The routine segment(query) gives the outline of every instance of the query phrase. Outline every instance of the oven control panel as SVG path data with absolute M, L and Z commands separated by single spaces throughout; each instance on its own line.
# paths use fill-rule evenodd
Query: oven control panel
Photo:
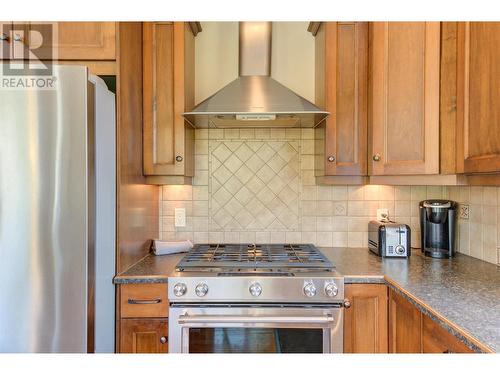
M 175 277 L 169 278 L 169 301 L 175 301 L 194 302 L 198 301 L 217 302 L 304 302 L 323 303 L 342 302 L 344 297 L 344 285 L 342 277 L 309 278 L 303 277 L 259 277 L 244 276 L 240 277 L 210 277 L 206 278 L 196 277 Z

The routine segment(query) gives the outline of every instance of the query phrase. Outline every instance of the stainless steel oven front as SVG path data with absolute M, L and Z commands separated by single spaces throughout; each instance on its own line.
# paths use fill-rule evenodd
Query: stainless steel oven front
M 170 305 L 169 316 L 169 353 L 341 353 L 343 349 L 343 307 L 337 304 L 222 304 L 174 303 Z

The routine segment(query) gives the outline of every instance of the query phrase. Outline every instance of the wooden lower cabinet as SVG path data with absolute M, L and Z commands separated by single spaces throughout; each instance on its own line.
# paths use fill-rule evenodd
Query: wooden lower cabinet
M 383 284 L 349 284 L 345 286 L 345 296 L 351 303 L 351 307 L 345 310 L 344 323 L 344 353 L 388 353 L 388 293 L 387 286 Z
M 429 317 L 424 315 L 422 322 L 422 349 L 423 353 L 472 353 L 473 351 Z
M 120 353 L 168 353 L 168 321 L 166 318 L 152 319 L 145 319 L 121 319 L 120 328 Z
M 118 349 L 120 353 L 168 353 L 168 313 L 167 284 L 161 283 L 143 284 L 125 284 L 119 286 L 118 294 L 119 322 L 118 339 L 119 345 Z
M 389 296 L 389 353 L 421 353 L 422 321 L 422 315 L 420 311 L 403 296 L 390 289 Z

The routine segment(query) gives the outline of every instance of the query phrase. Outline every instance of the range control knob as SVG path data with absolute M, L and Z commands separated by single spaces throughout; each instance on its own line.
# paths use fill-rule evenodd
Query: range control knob
M 314 297 L 316 294 L 316 288 L 313 282 L 311 281 L 304 283 L 303 291 L 304 293 L 307 297 Z
M 208 292 L 208 288 L 207 284 L 203 283 L 199 283 L 195 288 L 195 292 L 198 297 L 204 297 Z
M 255 282 L 251 284 L 249 288 L 250 294 L 255 297 L 257 297 L 262 293 L 262 289 L 261 285 L 257 282 Z
M 173 290 L 174 294 L 176 297 L 180 297 L 184 295 L 187 291 L 187 287 L 186 284 L 182 283 L 177 283 L 176 285 L 175 283 Z
M 338 292 L 338 288 L 335 283 L 336 282 L 330 281 L 332 282 L 326 282 L 325 285 L 324 289 L 325 293 L 328 297 L 333 297 L 337 296 Z
M 405 247 L 401 245 L 399 245 L 395 247 L 395 252 L 399 255 L 405 254 L 404 253 L 405 251 Z

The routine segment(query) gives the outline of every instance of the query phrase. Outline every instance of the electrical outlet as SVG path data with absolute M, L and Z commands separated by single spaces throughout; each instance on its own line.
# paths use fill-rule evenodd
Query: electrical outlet
M 459 210 L 459 218 L 461 219 L 468 220 L 469 218 L 469 205 L 460 205 Z
M 174 212 L 175 218 L 175 226 L 178 227 L 185 227 L 186 225 L 186 212 L 185 208 L 175 208 Z
M 389 210 L 386 208 L 380 208 L 382 209 L 377 209 L 377 220 L 380 221 L 389 219 Z

